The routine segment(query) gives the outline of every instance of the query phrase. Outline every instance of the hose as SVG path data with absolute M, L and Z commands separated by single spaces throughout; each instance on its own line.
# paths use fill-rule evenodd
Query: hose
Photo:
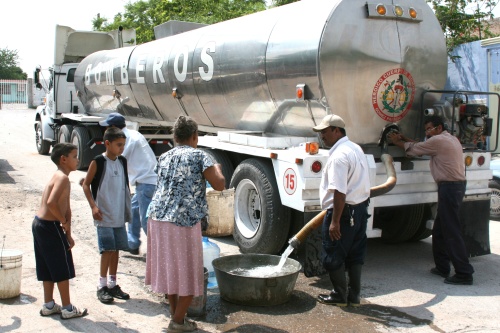
M 394 168 L 392 156 L 388 154 L 382 154 L 381 159 L 385 166 L 387 175 L 387 179 L 385 183 L 375 186 L 370 189 L 370 198 L 382 195 L 387 193 L 395 187 L 397 180 L 396 172 Z M 326 214 L 326 211 L 322 211 L 311 219 L 295 236 L 290 239 L 289 243 L 293 248 L 297 249 L 304 241 L 310 233 L 321 225 Z

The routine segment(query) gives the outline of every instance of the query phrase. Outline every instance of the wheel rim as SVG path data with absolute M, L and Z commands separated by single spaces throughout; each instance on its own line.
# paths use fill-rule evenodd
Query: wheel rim
M 261 220 L 261 203 L 260 196 L 253 182 L 247 179 L 243 179 L 238 185 L 235 192 L 235 220 L 236 226 L 241 234 L 246 238 L 251 238 L 255 236 L 259 228 Z
M 492 217 L 496 217 L 500 216 L 500 190 L 495 188 L 491 188 L 491 192 L 490 209 L 490 214 Z
M 59 134 L 59 138 L 58 142 L 61 143 L 65 143 L 69 141 L 68 139 L 67 141 L 65 134 L 61 131 Z
M 37 126 L 36 135 L 36 143 L 38 150 L 41 150 L 42 142 L 42 133 L 41 126 Z
M 82 156 L 80 154 L 80 146 L 79 139 L 76 135 L 72 137 L 71 143 L 74 144 L 77 148 L 77 155 L 80 162 L 81 164 L 82 160 Z

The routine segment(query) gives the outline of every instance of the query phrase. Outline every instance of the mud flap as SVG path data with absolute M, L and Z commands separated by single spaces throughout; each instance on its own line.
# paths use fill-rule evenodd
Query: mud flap
M 491 253 L 489 237 L 489 228 L 490 200 L 489 195 L 475 195 L 465 197 L 460 210 L 462 234 L 470 257 L 472 257 L 489 254 Z
M 299 260 L 303 266 L 303 272 L 306 277 L 311 277 L 323 275 L 326 271 L 323 266 L 321 260 L 322 242 L 321 227 L 319 227 L 310 233 L 311 234 L 306 238 L 305 242 L 301 246 L 299 253 Z M 303 226 L 306 223 L 319 213 L 315 212 L 313 213 L 304 213 Z

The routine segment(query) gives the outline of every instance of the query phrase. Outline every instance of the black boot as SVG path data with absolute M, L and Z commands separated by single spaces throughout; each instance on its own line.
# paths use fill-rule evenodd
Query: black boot
M 361 277 L 361 273 L 362 265 L 353 265 L 348 269 L 349 281 L 348 297 L 347 297 L 349 305 L 356 307 L 360 305 L 360 299 Z
M 322 303 L 330 305 L 343 306 L 347 306 L 347 284 L 346 280 L 345 269 L 342 267 L 334 271 L 329 272 L 330 279 L 334 288 L 329 295 L 318 295 L 318 301 Z

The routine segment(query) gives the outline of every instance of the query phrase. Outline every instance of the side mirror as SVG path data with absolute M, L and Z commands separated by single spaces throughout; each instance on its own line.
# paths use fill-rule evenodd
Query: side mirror
M 40 89 L 41 89 L 40 78 L 39 80 L 40 67 L 37 67 L 34 72 L 34 83 L 35 83 L 37 88 Z

